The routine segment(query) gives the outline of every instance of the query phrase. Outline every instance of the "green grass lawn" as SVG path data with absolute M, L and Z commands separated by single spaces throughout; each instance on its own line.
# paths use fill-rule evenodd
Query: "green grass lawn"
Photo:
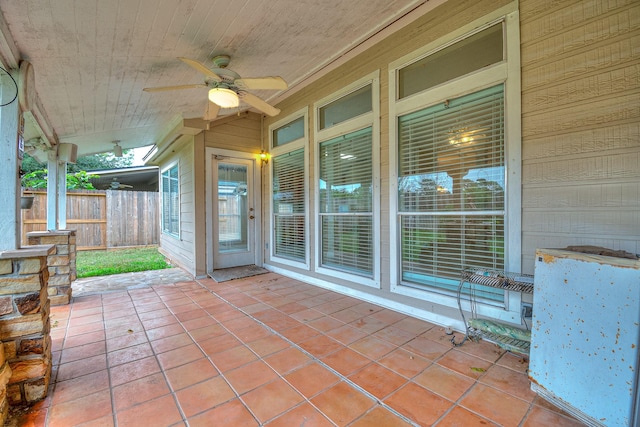
M 100 276 L 115 274 L 170 268 L 171 266 L 166 260 L 156 247 L 117 249 L 112 250 L 78 251 L 76 255 L 76 260 L 77 278 Z

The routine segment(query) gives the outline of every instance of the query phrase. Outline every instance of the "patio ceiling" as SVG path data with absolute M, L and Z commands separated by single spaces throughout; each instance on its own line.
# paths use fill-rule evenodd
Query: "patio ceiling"
M 116 139 L 124 149 L 154 144 L 178 116 L 185 118 L 202 117 L 207 105 L 206 91 L 202 88 L 154 93 L 143 92 L 142 88 L 149 87 L 203 83 L 203 75 L 176 58 L 187 57 L 212 66 L 211 59 L 220 53 L 232 56 L 229 67 L 243 77 L 282 76 L 290 85 L 286 91 L 251 91 L 273 105 L 295 92 L 372 41 L 444 0 L 326 0 L 315 2 L 300 0 L 163 0 L 81 0 L 3 0 L 0 4 L 0 58 L 6 67 L 16 68 L 21 60 L 28 60 L 33 66 L 36 89 L 43 112 L 59 142 L 78 144 L 78 155 L 110 151 Z M 222 110 L 221 115 L 235 114 L 237 110 Z

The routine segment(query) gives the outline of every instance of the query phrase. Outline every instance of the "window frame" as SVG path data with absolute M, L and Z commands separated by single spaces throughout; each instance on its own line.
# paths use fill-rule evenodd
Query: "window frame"
M 269 222 L 271 230 L 268 237 L 269 247 L 268 246 L 270 260 L 282 264 L 306 270 L 310 270 L 310 251 L 309 226 L 310 218 L 309 185 L 309 154 L 308 109 L 306 107 L 270 125 L 268 129 L 271 160 L 268 165 L 269 210 L 270 214 Z M 302 262 L 279 256 L 275 253 L 275 227 L 273 199 L 273 159 L 278 156 L 299 150 L 301 149 L 305 150 L 303 154 L 305 175 L 304 181 L 305 203 L 304 225 L 305 241 L 305 260 Z M 304 128 L 304 133 L 302 137 L 274 147 L 273 144 L 273 132 L 279 128 L 303 117 Z
M 161 206 L 161 228 L 162 234 L 178 239 L 181 239 L 181 202 L 180 179 L 180 171 L 179 162 L 175 161 L 168 165 L 160 171 Z M 177 195 L 178 199 L 177 208 L 177 231 L 175 232 L 165 229 L 165 213 L 164 182 L 165 174 L 168 174 L 167 178 L 171 179 L 170 174 L 175 167 L 177 174 L 176 182 L 177 180 Z M 169 189 L 169 200 L 165 202 L 169 203 L 169 211 L 171 211 L 171 201 L 170 203 L 171 195 L 171 186 Z M 168 213 L 171 217 L 171 212 Z
M 313 105 L 314 119 L 314 151 L 315 155 L 314 168 L 314 201 L 315 209 L 313 213 L 315 224 L 314 241 L 315 256 L 314 260 L 316 273 L 337 278 L 380 289 L 380 162 L 380 84 L 379 69 L 346 86 L 340 90 L 320 100 Z M 373 188 L 372 201 L 372 277 L 367 277 L 342 270 L 334 269 L 321 265 L 322 239 L 320 232 L 321 227 L 319 179 L 320 175 L 320 166 L 319 149 L 321 143 L 371 126 L 372 138 L 372 184 Z M 319 129 L 319 116 L 321 108 L 368 85 L 371 85 L 372 111 L 354 117 L 327 128 Z
M 391 292 L 456 308 L 458 304 L 456 295 L 442 291 L 404 285 L 401 280 L 400 250 L 401 246 L 398 216 L 398 117 L 450 99 L 466 95 L 499 84 L 504 84 L 505 109 L 504 114 L 505 130 L 504 134 L 505 166 L 505 225 L 504 229 L 505 247 L 505 271 L 521 272 L 521 164 L 521 106 L 519 15 L 516 4 L 511 4 L 471 23 L 389 64 L 389 125 L 390 147 L 389 153 L 390 247 L 390 281 Z M 503 23 L 504 35 L 504 60 L 398 100 L 398 75 L 400 69 L 498 23 Z M 521 293 L 505 291 L 504 302 L 482 301 L 477 304 L 478 314 L 513 322 L 520 323 Z M 468 301 L 462 301 L 463 308 L 467 310 L 471 308 Z

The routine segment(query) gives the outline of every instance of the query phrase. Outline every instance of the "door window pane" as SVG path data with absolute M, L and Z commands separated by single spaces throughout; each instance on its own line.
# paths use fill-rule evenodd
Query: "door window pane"
M 248 251 L 247 215 L 248 217 L 247 178 L 248 175 L 247 166 L 241 165 L 222 163 L 218 163 L 218 232 L 219 252 Z

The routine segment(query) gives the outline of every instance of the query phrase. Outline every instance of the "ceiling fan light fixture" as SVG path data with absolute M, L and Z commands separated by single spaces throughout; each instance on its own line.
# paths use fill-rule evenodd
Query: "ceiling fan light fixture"
M 223 108 L 233 108 L 239 106 L 239 99 L 237 94 L 233 90 L 225 88 L 213 88 L 209 90 L 208 97 L 210 101 L 218 105 Z

